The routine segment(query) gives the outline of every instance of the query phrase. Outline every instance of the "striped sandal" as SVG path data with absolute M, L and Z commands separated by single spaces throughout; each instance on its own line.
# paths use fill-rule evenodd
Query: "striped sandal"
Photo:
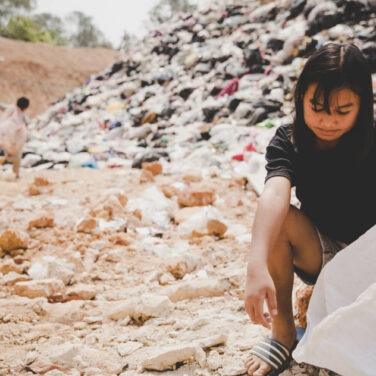
M 253 347 L 250 353 L 258 357 L 263 360 L 271 366 L 272 370 L 268 372 L 265 376 L 276 376 L 283 372 L 288 366 L 292 358 L 291 355 L 297 344 L 297 341 L 293 346 L 291 350 L 290 350 L 285 346 L 277 341 L 269 338 L 265 338 Z

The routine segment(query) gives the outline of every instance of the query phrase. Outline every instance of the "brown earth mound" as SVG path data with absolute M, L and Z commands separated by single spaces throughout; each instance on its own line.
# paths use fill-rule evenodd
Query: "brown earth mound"
M 31 101 L 30 108 L 27 113 L 29 117 L 33 117 L 45 111 L 51 103 L 76 87 L 84 83 L 90 75 L 99 72 L 112 64 L 115 60 L 121 56 L 120 52 L 107 49 L 102 49 L 58 47 L 42 43 L 35 43 L 11 40 L 0 37 L 0 101 L 7 104 L 13 103 L 21 96 L 27 96 Z

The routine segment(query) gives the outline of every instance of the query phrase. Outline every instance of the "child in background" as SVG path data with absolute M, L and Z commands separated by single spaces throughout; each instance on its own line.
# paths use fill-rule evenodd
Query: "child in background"
M 26 125 L 27 123 L 24 113 L 29 106 L 29 99 L 22 97 L 17 100 L 17 106 L 1 106 L 7 108 L 0 119 L 0 149 L 3 149 L 5 153 L 5 158 L 3 158 L 1 162 L 7 161 L 13 164 L 13 171 L 18 179 L 19 177 L 19 172 L 22 155 L 22 151 L 27 135 Z
M 252 242 L 248 260 L 245 294 L 245 308 L 252 321 L 271 329 L 271 338 L 266 338 L 254 347 L 245 363 L 248 374 L 256 376 L 278 375 L 288 366 L 296 341 L 296 330 L 293 317 L 292 294 L 294 271 L 306 284 L 314 284 L 323 266 L 338 252 L 376 224 L 376 151 L 371 70 L 365 58 L 354 44 L 327 43 L 312 54 L 306 63 L 298 79 L 294 95 L 295 115 L 293 124 L 279 127 L 269 145 L 266 152 L 267 174 L 264 190 L 260 198 L 253 226 Z M 301 203 L 300 210 L 290 205 L 290 194 L 292 186 L 296 186 L 296 194 Z M 266 301 L 269 313 L 264 312 L 264 301 Z

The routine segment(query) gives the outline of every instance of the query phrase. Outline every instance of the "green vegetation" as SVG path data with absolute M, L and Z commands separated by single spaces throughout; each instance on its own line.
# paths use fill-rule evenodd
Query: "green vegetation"
M 0 0 L 0 35 L 4 37 L 33 42 L 43 42 L 61 46 L 84 47 L 96 47 L 113 48 L 110 42 L 106 40 L 105 36 L 101 30 L 93 24 L 93 18 L 79 11 L 72 12 L 64 19 L 49 13 L 31 14 L 36 6 L 36 0 Z M 175 14 L 181 12 L 188 12 L 193 10 L 193 6 L 189 0 L 159 0 L 159 2 L 152 8 L 148 14 L 149 21 L 148 26 L 155 26 L 168 20 Z M 118 49 L 125 51 L 129 50 L 137 41 L 136 37 L 124 30 L 124 34 Z
M 2 33 L 5 37 L 15 39 L 33 42 L 43 42 L 53 44 L 58 44 L 57 42 L 49 32 L 49 31 L 44 29 L 39 25 L 32 19 L 24 16 L 14 16 L 16 17 L 11 17 L 6 27 L 2 29 Z
M 95 47 L 114 48 L 109 41 L 107 41 L 102 31 L 97 28 L 93 23 L 92 17 L 88 16 L 81 12 L 73 12 L 64 19 L 48 13 L 43 13 L 32 15 L 30 14 L 35 8 L 36 3 L 35 0 L 0 0 L 0 35 L 9 38 L 33 42 L 43 42 L 63 46 L 67 45 L 74 47 Z M 74 31 L 68 32 L 65 26 L 67 23 L 70 26 L 69 29 Z

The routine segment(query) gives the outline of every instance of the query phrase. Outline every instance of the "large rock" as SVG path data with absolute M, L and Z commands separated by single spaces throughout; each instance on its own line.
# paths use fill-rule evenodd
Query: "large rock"
M 19 249 L 27 249 L 28 247 L 29 238 L 28 234 L 22 231 L 18 230 L 5 230 L 0 236 L 0 248 L 6 251 L 9 251 Z
M 16 283 L 14 287 L 14 291 L 16 295 L 27 297 L 32 299 L 39 297 L 50 297 L 63 294 L 65 289 L 65 285 L 61 280 L 53 279 L 46 279 L 44 280 L 21 282 Z
M 205 354 L 199 346 L 190 344 L 183 344 L 181 345 L 171 346 L 156 350 L 154 353 L 142 362 L 142 366 L 144 370 L 165 371 L 174 369 L 175 365 L 182 362 L 193 362 L 199 359 L 204 367 L 205 359 Z
M 138 322 L 142 322 L 152 317 L 158 317 L 167 313 L 171 310 L 172 306 L 171 301 L 165 296 L 158 295 L 152 294 L 145 294 L 138 298 L 134 298 L 127 300 L 123 301 L 119 301 L 111 304 L 111 308 L 107 312 L 107 317 L 111 319 L 116 320 L 123 319 L 127 317 L 131 317 L 133 319 Z
M 231 284 L 228 280 L 223 278 L 224 279 L 207 279 L 187 281 L 180 282 L 179 284 L 173 286 L 169 286 L 166 290 L 166 294 L 172 302 L 180 301 L 186 299 L 193 299 L 199 297 L 206 297 L 221 296 L 225 294 L 225 292 L 229 290 L 231 286 Z
M 119 375 L 123 367 L 120 362 L 120 357 L 116 356 L 116 353 L 112 352 L 98 350 L 82 344 L 70 343 L 66 343 L 62 345 L 51 346 L 48 348 L 42 350 L 46 357 L 48 357 L 50 363 L 62 369 L 85 369 L 89 367 L 95 367 L 100 369 L 104 374 Z

